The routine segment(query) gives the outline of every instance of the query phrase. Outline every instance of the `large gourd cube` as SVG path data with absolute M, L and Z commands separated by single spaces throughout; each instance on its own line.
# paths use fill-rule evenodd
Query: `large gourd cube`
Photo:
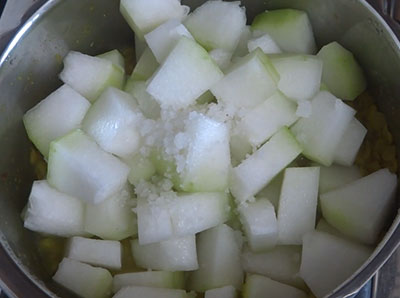
M 130 168 L 130 172 L 128 177 L 128 181 L 133 185 L 135 185 L 141 181 L 142 180 L 147 180 L 151 178 L 156 172 L 156 169 L 149 157 L 143 156 L 140 153 L 126 159 L 124 159 L 124 161 Z
M 60 264 L 57 271 L 53 277 L 53 280 L 79 296 L 83 297 L 98 298 L 106 298 L 111 294 L 112 278 L 110 272 L 102 268 L 97 268 L 65 257 Z
M 335 151 L 334 162 L 341 165 L 347 166 L 351 166 L 354 162 L 356 158 L 358 152 L 367 133 L 367 129 L 355 118 L 353 118 L 343 136 L 338 146 Z
M 63 85 L 44 99 L 34 107 L 24 114 L 23 120 L 27 133 L 30 139 L 43 155 L 47 158 L 50 144 L 50 142 L 64 135 L 73 130 L 78 129 L 86 113 L 90 106 L 90 103 L 82 96 L 70 87 L 67 85 Z
M 223 287 L 209 290 L 208 289 L 205 293 L 205 298 L 236 298 L 237 296 L 236 289 L 232 286 L 227 286 Z
M 116 293 L 122 288 L 129 286 L 143 286 L 148 287 L 180 289 L 184 288 L 184 276 L 183 272 L 156 271 L 146 271 L 142 272 L 135 272 L 118 274 L 114 275 L 113 282 L 113 292 Z
M 179 195 L 175 198 L 161 197 L 155 200 L 148 200 L 143 198 L 139 198 L 137 211 L 138 217 L 139 239 L 140 244 L 147 244 L 161 241 L 175 237 L 180 237 L 194 234 L 221 224 L 228 220 L 230 208 L 228 198 L 225 193 L 194 193 L 192 194 L 183 194 Z
M 228 69 L 224 78 L 214 85 L 211 89 L 211 91 L 218 100 L 223 102 L 228 105 L 231 105 L 238 108 L 243 107 L 250 108 L 262 103 L 277 90 L 277 83 L 279 79 L 279 76 L 268 57 L 259 49 L 256 49 L 255 51 L 242 58 Z
M 127 179 L 129 168 L 117 158 L 108 153 L 104 152 L 99 146 L 80 130 L 75 130 L 69 134 L 51 143 L 49 157 L 47 178 L 50 185 L 63 192 L 92 204 L 100 203 L 107 198 L 121 190 Z
M 276 93 L 260 104 L 255 107 L 244 112 L 244 114 L 237 125 L 236 129 L 238 133 L 246 137 L 253 146 L 258 146 L 263 143 L 284 126 L 291 126 L 298 118 L 296 115 L 296 104 L 279 92 Z
M 231 63 L 232 53 L 223 49 L 214 49 L 209 52 L 210 56 L 214 61 L 220 68 L 220 69 L 224 71 L 229 67 Z
M 24 227 L 31 230 L 42 233 L 47 234 L 64 237 L 68 237 L 78 235 L 85 235 L 84 226 L 84 204 L 78 199 L 62 193 L 51 187 L 49 185 L 44 179 L 33 183 L 26 211 L 24 217 Z
M 365 90 L 367 83 L 361 68 L 355 59 L 352 53 L 336 42 L 333 42 L 322 47 L 317 56 L 322 60 L 324 65 L 323 69 L 322 80 L 334 95 L 344 100 L 353 100 Z
M 268 34 L 263 34 L 263 35 L 256 37 L 253 38 L 249 40 L 247 45 L 249 52 L 251 52 L 257 48 L 259 48 L 266 54 L 278 54 L 282 52 L 278 45 L 275 42 Z
M 240 6 L 240 2 L 230 2 L 218 0 L 216 1 L 207 1 L 188 16 L 184 22 L 185 25 L 199 43 L 208 50 L 218 49 L 222 49 L 230 52 L 234 51 L 239 41 L 242 31 L 246 25 L 246 18 L 245 9 Z
M 97 57 L 94 57 L 77 52 L 71 51 L 64 59 L 64 68 L 59 76 L 62 81 L 70 86 L 90 101 L 94 102 L 106 88 L 110 86 L 118 88 L 122 88 L 123 86 L 125 72 L 118 66 L 113 64 L 111 61 Z
M 131 287 L 122 288 L 117 294 L 112 297 L 115 298 L 145 298 L 143 297 L 150 298 L 188 298 L 187 293 L 183 290 L 170 289 L 158 288 L 145 287 L 135 286 L 129 286 Z
M 253 274 L 247 276 L 243 291 L 243 297 L 246 298 L 283 298 L 281 297 L 290 298 L 307 298 L 308 296 L 305 292 L 294 287 L 278 282 L 266 277 L 259 275 Z
M 367 244 L 375 244 L 379 238 L 380 233 L 386 222 L 387 217 L 390 213 L 392 207 L 394 207 L 394 196 L 397 185 L 397 178 L 395 174 L 390 173 L 388 169 L 382 169 L 367 176 L 336 189 L 325 193 L 320 196 L 321 208 L 325 219 L 334 227 L 346 235 Z
M 139 243 L 143 245 L 160 242 L 172 238 L 174 233 L 172 224 L 171 220 L 171 216 L 169 212 L 169 198 L 161 196 L 155 200 L 151 200 L 147 198 L 138 197 L 138 204 L 136 210 L 138 221 L 138 233 Z
M 278 84 L 278 89 L 284 93 L 288 97 L 296 101 L 302 101 L 311 99 L 319 90 L 320 86 L 323 67 L 322 60 L 315 56 L 307 55 L 278 55 L 277 57 L 271 58 L 271 60 L 280 77 Z
M 147 47 L 147 45 L 146 41 L 141 39 L 136 33 L 135 36 L 134 42 L 135 50 L 135 57 L 137 62 Z
M 239 208 L 239 212 L 242 224 L 250 247 L 252 251 L 264 251 L 272 248 L 276 245 L 278 238 L 278 226 L 275 211 L 273 205 L 265 197 L 254 202 L 251 202 L 246 205 Z
M 339 231 L 335 228 L 328 224 L 326 220 L 322 218 L 318 221 L 318 222 L 315 229 L 317 231 L 327 233 L 334 236 L 340 237 L 344 237 L 344 235 Z
M 131 236 L 137 235 L 137 220 L 136 215 L 132 210 L 135 201 L 131 199 L 131 194 L 128 188 L 124 187 L 121 191 L 100 203 L 95 205 L 87 204 L 85 210 L 85 231 L 86 231 L 102 239 L 109 240 L 121 240 Z
M 243 280 L 243 273 L 240 260 L 240 252 L 241 248 L 236 239 L 235 231 L 225 225 L 220 226 L 210 229 L 199 234 L 197 243 L 198 247 L 199 269 L 191 273 L 189 278 L 188 285 L 189 289 L 201 292 L 211 289 L 231 285 L 237 289 L 241 288 Z
M 303 245 L 301 267 L 300 272 L 301 276 L 316 297 L 320 298 L 324 297 L 352 275 L 365 262 L 372 252 L 370 248 L 335 236 L 320 232 L 315 231 L 305 235 L 303 239 Z
M 270 35 L 282 50 L 282 51 L 292 53 L 314 54 L 316 51 L 316 46 L 310 21 L 305 11 L 303 11 L 292 9 L 279 9 L 275 10 L 267 11 L 256 16 L 251 26 L 253 31 L 261 31 Z
M 306 118 L 301 118 L 291 129 L 299 142 L 304 149 L 303 154 L 310 159 L 329 167 L 333 161 L 336 149 L 340 141 L 353 118 L 356 111 L 347 105 L 327 91 L 322 91 L 317 94 L 312 101 L 312 113 L 310 117 Z
M 349 183 L 359 179 L 362 177 L 360 169 L 356 166 L 346 167 L 337 165 L 333 165 L 329 167 L 320 166 L 320 171 L 319 190 L 320 194 L 330 191 L 343 186 Z
M 319 177 L 320 173 L 319 167 L 303 167 L 299 168 L 287 168 L 285 171 L 279 203 L 279 207 L 277 216 L 278 220 L 279 240 L 279 244 L 292 245 L 301 245 L 303 235 L 310 231 L 314 230 L 317 210 Z
M 103 267 L 116 270 L 121 269 L 121 243 L 117 241 L 103 240 L 91 239 L 80 237 L 72 237 L 68 242 L 66 256 L 67 258 L 82 262 L 95 266 Z
M 201 193 L 185 194 L 179 195 L 177 199 L 172 204 L 170 208 L 171 220 L 173 227 L 175 236 L 182 236 L 199 233 L 200 232 L 224 223 L 228 220 L 230 209 L 227 193 L 222 192 L 220 193 Z
M 138 240 L 131 241 L 132 252 L 135 263 L 139 266 L 146 269 L 172 271 L 190 271 L 198 269 L 199 267 L 197 259 L 196 240 L 194 235 L 188 236 L 146 245 L 140 245 Z
M 172 19 L 177 19 L 179 20 L 183 18 L 187 15 L 187 7 L 181 5 L 179 0 L 134 0 L 136 1 L 128 0 L 122 0 L 120 3 L 120 10 L 122 15 L 138 37 L 142 39 L 145 34 L 153 30 L 166 21 Z
M 150 48 L 146 47 L 138 60 L 134 68 L 131 76 L 128 80 L 125 87 L 125 91 L 130 92 L 130 88 L 129 87 L 134 81 L 139 80 L 146 80 L 150 78 L 157 69 L 159 66 L 159 64 L 156 59 Z
M 161 110 L 160 105 L 146 90 L 147 86 L 145 81 L 134 80 L 130 84 L 129 88 L 124 89 L 131 94 L 136 100 L 139 108 L 145 117 L 152 119 L 159 119 Z
M 230 184 L 230 189 L 233 195 L 238 202 L 244 202 L 256 194 L 263 188 L 281 171 L 297 157 L 302 151 L 302 149 L 294 137 L 286 127 L 284 127 L 277 132 L 271 139 L 245 160 L 238 166 L 233 169 Z
M 242 134 L 238 128 L 237 131 L 235 126 L 232 130 L 230 142 L 231 163 L 233 167 L 235 167 L 241 163 L 246 157 L 252 153 L 254 149 L 249 140 L 247 135 Z
M 82 129 L 98 143 L 103 150 L 121 157 L 126 157 L 135 153 L 139 150 L 141 138 L 140 137 L 139 128 L 142 118 L 142 116 L 135 100 L 130 94 L 114 88 L 107 88 L 91 107 L 84 118 L 82 125 Z
M 233 53 L 233 57 L 242 57 L 249 53 L 248 48 L 248 43 L 251 38 L 252 38 L 252 34 L 251 27 L 247 25 L 242 29 L 237 47 Z
M 170 107 L 174 109 L 184 108 L 194 103 L 199 96 L 209 89 L 223 77 L 223 74 L 206 51 L 194 41 L 186 37 L 182 37 L 161 66 L 153 76 L 148 83 L 147 92 L 155 98 L 159 102 L 162 107 Z
M 193 39 L 192 35 L 188 31 L 185 26 L 175 19 L 173 19 L 164 23 L 152 31 L 145 35 L 145 39 L 149 47 L 153 53 L 156 59 L 160 63 L 162 63 L 183 35 L 189 38 Z
M 192 112 L 187 120 L 183 137 L 184 145 L 186 152 L 185 159 L 177 162 L 177 167 L 182 169 L 180 175 L 181 184 L 180 187 L 183 191 L 196 192 L 225 191 L 228 187 L 230 164 L 229 127 L 225 123 L 214 120 L 200 113 Z
M 120 52 L 116 49 L 109 51 L 99 55 L 97 57 L 110 61 L 115 65 L 121 68 L 121 70 L 125 72 L 125 62 L 124 58 Z
M 277 209 L 278 211 L 279 204 L 279 200 L 284 173 L 283 171 L 280 173 L 268 183 L 266 187 L 264 187 L 261 191 L 257 193 L 256 198 L 268 198 L 268 199 L 273 205 L 276 211 Z
M 245 249 L 242 254 L 242 263 L 244 271 L 248 273 L 258 274 L 266 276 L 274 280 L 303 289 L 305 286 L 304 282 L 299 276 L 301 257 L 301 246 L 278 246 L 270 250 L 262 253 L 252 253 L 249 249 Z

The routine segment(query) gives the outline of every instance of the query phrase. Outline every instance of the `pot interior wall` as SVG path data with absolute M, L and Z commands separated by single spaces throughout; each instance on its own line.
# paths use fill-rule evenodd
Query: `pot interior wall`
M 62 84 L 56 75 L 62 68 L 62 59 L 70 49 L 90 54 L 98 54 L 114 48 L 133 46 L 133 34 L 119 13 L 119 0 L 100 0 L 60 1 L 48 1 L 48 11 L 33 24 L 20 40 L 0 69 L 0 164 L 0 231 L 1 241 L 16 258 L 20 265 L 39 279 L 48 281 L 50 277 L 46 274 L 33 244 L 35 240 L 34 234 L 24 229 L 20 214 L 27 200 L 32 182 L 36 177 L 30 161 L 32 146 L 27 138 L 22 122 L 22 114 Z M 354 52 L 366 71 L 371 85 L 376 92 L 379 107 L 385 114 L 397 144 L 400 144 L 400 120 L 396 115 L 400 115 L 400 88 L 396 74 L 400 74 L 400 58 L 398 47 L 383 27 L 373 16 L 369 10 L 355 0 L 272 0 L 268 1 L 245 0 L 241 1 L 246 7 L 249 20 L 266 9 L 289 7 L 304 9 L 308 12 L 312 22 L 318 44 L 322 45 L 333 40 L 337 40 Z M 200 5 L 203 1 L 187 0 L 182 2 L 193 7 Z M 56 286 L 49 281 L 47 285 L 56 292 L 60 293 Z

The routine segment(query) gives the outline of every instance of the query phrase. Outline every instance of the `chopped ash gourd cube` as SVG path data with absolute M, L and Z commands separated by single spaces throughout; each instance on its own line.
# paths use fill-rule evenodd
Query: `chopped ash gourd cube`
M 133 1 L 129 0 L 121 0 L 120 5 L 120 10 L 122 15 L 135 33 L 142 40 L 143 36 L 156 28 L 163 23 L 171 19 L 176 19 L 181 20 L 187 15 L 188 9 L 187 7 L 181 5 L 179 0 L 137 0 Z
M 223 102 L 227 105 L 231 105 L 237 108 L 243 107 L 248 108 L 253 107 L 260 104 L 275 92 L 277 88 L 276 84 L 279 79 L 279 75 L 276 71 L 268 57 L 259 49 L 256 49 L 255 51 L 249 54 L 235 63 L 226 71 L 226 75 L 219 82 L 212 86 L 211 91 L 218 100 Z
M 253 31 L 261 31 L 270 35 L 282 50 L 283 52 L 309 54 L 315 54 L 316 48 L 312 27 L 306 12 L 294 9 L 278 9 L 276 10 L 267 11 L 256 16 L 251 26 Z
M 344 235 L 339 231 L 335 228 L 328 224 L 325 219 L 321 218 L 317 224 L 315 230 L 321 232 L 322 232 L 335 236 L 339 237 L 343 237 Z
M 231 285 L 237 289 L 241 288 L 243 280 L 243 273 L 240 260 L 240 252 L 241 248 L 236 240 L 235 231 L 226 225 L 220 225 L 199 234 L 197 242 L 199 269 L 190 273 L 188 284 L 188 288 L 200 292 L 204 292 L 211 289 Z
M 84 229 L 89 233 L 106 240 L 121 240 L 131 236 L 136 236 L 138 232 L 137 229 L 137 219 L 136 214 L 131 210 L 134 206 L 135 202 L 130 191 L 128 186 L 125 186 L 121 191 L 100 203 L 95 205 L 91 204 L 87 204 L 85 208 L 85 213 L 84 220 L 85 224 Z
M 156 120 L 160 118 L 161 112 L 160 104 L 146 91 L 147 86 L 145 81 L 137 81 L 135 80 L 130 83 L 129 89 L 127 86 L 125 91 L 129 93 L 136 99 L 139 108 L 145 117 Z
M 367 129 L 355 118 L 353 118 L 343 136 L 338 146 L 335 151 L 334 162 L 341 165 L 347 166 L 351 166 L 354 162 L 356 158 L 358 152 L 367 133 Z
M 282 128 L 266 143 L 250 156 L 246 159 L 238 166 L 233 169 L 230 184 L 230 191 L 238 202 L 244 202 L 259 192 L 264 187 L 281 171 L 301 153 L 302 149 L 293 136 L 287 128 Z
M 147 48 L 148 48 L 147 44 L 144 39 L 143 41 L 136 33 L 135 36 L 134 42 L 135 48 L 135 57 L 137 62 L 145 50 Z
M 152 77 L 148 83 L 147 92 L 155 98 L 159 102 L 162 107 L 170 107 L 174 109 L 184 108 L 194 103 L 197 98 L 210 88 L 224 76 L 216 64 L 212 60 L 208 53 L 199 45 L 194 41 L 186 37 L 182 37 L 161 66 Z
M 23 120 L 25 128 L 30 139 L 43 155 L 46 159 L 48 156 L 50 142 L 80 127 L 82 121 L 86 113 L 90 106 L 90 103 L 82 96 L 70 87 L 64 84 L 59 88 L 44 99 L 27 112 L 24 114 Z M 59 113 L 59 111 L 63 111 L 63 113 Z
M 79 199 L 60 192 L 50 186 L 45 179 L 33 183 L 26 211 L 24 217 L 24 227 L 31 230 L 42 233 L 56 236 L 67 237 L 78 235 L 84 235 L 88 234 L 84 230 L 84 205 Z
M 271 56 L 271 61 L 280 76 L 280 79 L 278 83 L 278 89 L 284 93 L 288 97 L 299 102 L 311 99 L 319 91 L 323 67 L 323 61 L 316 56 L 306 55 L 287 55 L 283 54 L 281 55 Z
M 322 80 L 334 95 L 344 100 L 353 100 L 365 90 L 367 83 L 361 68 L 355 59 L 352 53 L 336 42 L 333 42 L 325 46 L 317 53 L 318 57 L 322 60 L 324 65 L 322 77 Z
M 346 167 L 337 165 L 333 165 L 329 167 L 320 166 L 319 194 L 322 194 L 329 191 L 339 188 L 349 183 L 359 179 L 362 177 L 360 169 L 356 166 Z M 314 165 L 317 166 L 317 164 Z
M 130 77 L 127 82 L 126 86 L 125 87 L 125 91 L 130 92 L 128 86 L 136 80 L 146 80 L 150 78 L 157 69 L 159 66 L 159 64 L 156 59 L 150 48 L 146 47 L 137 62 Z
M 165 194 L 155 199 L 147 198 L 139 198 L 137 210 L 139 234 L 139 241 L 141 245 L 152 243 L 183 236 L 192 235 L 223 223 L 227 221 L 230 209 L 227 194 L 223 193 L 196 193 L 190 194 L 173 195 Z
M 278 45 L 275 42 L 268 34 L 263 34 L 260 36 L 251 38 L 247 43 L 248 51 L 251 52 L 257 48 L 259 48 L 266 54 L 278 54 L 282 52 Z
M 318 190 L 320 171 L 319 167 L 303 167 L 301 168 L 287 168 L 284 173 L 284 177 L 280 196 L 278 214 L 277 213 L 279 236 L 278 243 L 285 245 L 301 245 L 303 236 L 306 233 L 314 230 L 317 210 L 318 196 Z
M 117 241 L 103 240 L 90 239 L 79 237 L 73 237 L 69 239 L 67 246 L 66 258 L 71 259 L 89 264 L 95 266 L 103 267 L 116 270 L 121 269 L 121 243 Z
M 217 0 L 218 1 L 207 1 L 188 16 L 184 22 L 185 25 L 199 43 L 207 50 L 222 49 L 232 53 L 238 44 L 242 31 L 246 25 L 246 18 L 245 9 L 240 6 L 240 1 L 229 2 Z
M 54 281 L 68 289 L 79 296 L 83 297 L 100 298 L 106 298 L 111 294 L 112 282 L 112 277 L 110 272 L 103 268 L 99 268 L 70 259 L 64 258 L 60 264 L 57 271 L 53 277 Z
M 140 153 L 126 159 L 124 159 L 124 161 L 130 168 L 131 169 L 128 177 L 128 181 L 133 185 L 137 185 L 142 179 L 147 180 L 151 178 L 156 172 L 156 169 L 153 163 L 150 159 L 150 158 L 143 155 L 142 156 Z
M 49 157 L 47 178 L 50 185 L 63 192 L 83 200 L 88 203 L 94 204 L 102 202 L 107 198 L 121 190 L 127 179 L 129 168 L 117 158 L 108 153 L 104 152 L 99 146 L 80 130 L 76 130 L 51 143 Z
M 397 177 L 387 169 L 383 169 L 331 191 L 325 193 L 320 196 L 321 207 L 323 215 L 327 222 L 344 234 L 354 239 L 366 244 L 375 244 L 379 238 L 379 235 L 383 228 L 388 215 L 394 203 L 394 197 L 397 186 Z
M 240 36 L 238 44 L 234 52 L 233 53 L 233 57 L 242 57 L 248 54 L 249 53 L 248 48 L 248 41 L 252 38 L 252 34 L 251 27 L 249 26 L 245 26 L 242 30 Z
M 244 283 L 243 296 L 245 298 L 254 298 L 265 297 L 267 292 L 269 298 L 279 298 L 283 297 L 288 298 L 307 298 L 308 296 L 305 292 L 294 287 L 278 282 L 266 277 L 260 275 L 252 274 L 247 275 L 245 285 Z
M 162 63 L 183 35 L 191 39 L 193 39 L 192 35 L 188 31 L 185 26 L 175 19 L 173 19 L 164 23 L 152 31 L 145 35 L 145 39 L 149 47 L 153 53 L 159 63 Z
M 184 288 L 184 276 L 183 272 L 156 271 L 146 271 L 142 272 L 137 272 L 117 274 L 113 276 L 113 292 L 116 293 L 121 289 L 130 286 L 141 286 L 159 288 L 168 288 L 177 289 Z
M 256 252 L 263 251 L 273 248 L 277 244 L 278 238 L 278 226 L 275 211 L 273 205 L 265 198 L 261 198 L 254 202 L 251 202 L 244 206 L 239 207 L 239 211 L 241 222 L 251 250 Z
M 182 162 L 177 161 L 177 169 L 180 175 L 181 189 L 184 191 L 194 192 L 198 191 L 202 192 L 215 191 L 225 191 L 228 186 L 230 163 L 229 132 L 229 127 L 224 123 L 218 122 L 208 117 L 192 111 L 189 116 L 185 126 L 185 131 L 183 137 L 183 141 L 186 154 Z
M 205 298 L 236 298 L 237 296 L 236 289 L 232 286 L 227 286 L 223 287 L 209 290 L 208 289 L 205 293 Z
M 126 287 L 121 289 L 117 294 L 112 297 L 115 298 L 140 298 L 144 297 L 149 298 L 157 298 L 161 297 L 166 298 L 188 298 L 187 293 L 183 290 L 169 289 L 159 288 L 143 287 L 135 286 Z
M 97 57 L 107 60 L 108 60 L 114 64 L 114 65 L 119 66 L 122 71 L 125 72 L 125 62 L 124 58 L 120 52 L 116 49 L 109 51 L 99 55 Z
M 253 253 L 246 247 L 242 253 L 242 263 L 244 271 L 248 273 L 259 274 L 270 278 L 276 281 L 296 287 L 300 289 L 306 289 L 305 283 L 299 275 L 302 251 L 301 246 L 276 246 L 276 247 L 268 251 L 260 253 Z
M 328 166 L 332 164 L 337 146 L 339 145 L 340 141 L 353 118 L 356 111 L 335 97 L 330 93 L 326 91 L 321 91 L 312 99 L 312 115 L 307 118 L 301 118 L 296 124 L 291 127 L 291 130 L 300 144 L 304 149 L 303 154 L 310 159 L 315 161 L 323 165 Z
M 209 50 L 209 55 L 220 68 L 221 70 L 225 71 L 231 64 L 232 53 L 223 49 L 214 49 L 210 51 Z
M 258 146 L 262 144 L 280 129 L 285 126 L 291 126 L 298 118 L 296 115 L 296 104 L 291 101 L 281 93 L 277 92 L 259 105 L 245 112 L 243 117 L 239 121 L 236 128 L 239 134 L 240 134 L 247 138 L 253 146 Z
M 277 175 L 269 184 L 259 192 L 257 193 L 256 198 L 268 198 L 268 199 L 273 205 L 276 211 L 277 209 L 278 211 L 280 193 L 281 191 L 282 182 L 283 182 L 284 171 L 283 171 Z
M 300 274 L 308 286 L 316 297 L 321 298 L 329 293 L 353 274 L 368 258 L 372 252 L 371 248 L 331 235 L 321 232 L 315 231 L 305 235 L 303 239 L 303 245 Z
M 133 257 L 137 265 L 143 268 L 147 269 L 171 271 L 190 271 L 199 269 L 197 258 L 196 241 L 195 235 L 191 235 L 180 238 L 144 245 L 139 244 L 138 240 L 132 240 L 131 243 Z
M 138 108 L 135 99 L 129 94 L 114 88 L 107 88 L 103 93 L 96 101 L 88 111 L 82 123 L 82 129 L 98 143 L 103 150 L 121 157 L 126 157 L 138 152 L 141 144 L 141 140 L 139 130 L 139 126 L 143 117 Z
M 70 51 L 64 59 L 64 68 L 59 76 L 62 81 L 70 86 L 91 102 L 94 102 L 106 88 L 110 86 L 118 88 L 122 88 L 124 81 L 124 71 L 118 66 L 114 65 L 111 61 L 97 57 L 94 57 L 73 51 Z

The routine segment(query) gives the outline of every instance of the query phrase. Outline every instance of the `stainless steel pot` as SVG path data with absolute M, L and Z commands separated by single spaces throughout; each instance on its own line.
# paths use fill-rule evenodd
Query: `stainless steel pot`
M 120 15 L 118 0 L 50 0 L 29 19 L 16 35 L 0 58 L 0 244 L 0 287 L 4 289 L 10 297 L 35 297 L 58 296 L 72 297 L 53 283 L 50 277 L 46 275 L 35 247 L 33 233 L 24 229 L 20 216 L 21 211 L 26 202 L 34 176 L 34 172 L 29 160 L 31 146 L 22 124 L 22 114 L 61 84 L 56 74 L 62 69 L 62 57 L 70 50 L 76 50 L 91 54 L 96 54 L 112 49 L 133 45 L 133 34 Z M 290 7 L 306 10 L 311 19 L 319 46 L 335 39 L 354 52 L 367 73 L 371 90 L 375 93 L 379 108 L 385 113 L 399 152 L 400 148 L 400 43 L 383 18 L 364 0 L 241 0 L 246 7 L 249 20 L 257 14 L 266 9 Z M 400 239 L 400 216 L 389 219 L 393 223 L 372 256 L 361 269 L 328 297 L 350 297 L 380 268 L 398 246 Z M 193 8 L 205 1 L 199 0 L 182 1 Z M 397 25 L 387 18 L 391 25 Z

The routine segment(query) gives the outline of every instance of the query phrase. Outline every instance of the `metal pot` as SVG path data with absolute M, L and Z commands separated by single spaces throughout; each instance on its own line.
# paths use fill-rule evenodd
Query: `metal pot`
M 72 296 L 52 282 L 50 276 L 46 275 L 34 244 L 34 233 L 24 229 L 20 214 L 27 200 L 32 182 L 35 177 L 30 161 L 31 145 L 26 135 L 22 122 L 22 116 L 27 110 L 61 84 L 57 76 L 62 68 L 62 58 L 70 50 L 76 50 L 91 54 L 97 54 L 115 48 L 133 45 L 133 34 L 119 13 L 119 0 L 82 0 L 78 1 L 66 0 L 50 0 L 29 19 L 16 35 L 0 58 L 0 238 L 0 285 L 10 297 L 43 297 L 56 295 L 70 297 Z M 370 89 L 374 90 L 379 108 L 385 114 L 396 143 L 400 145 L 400 83 L 398 79 L 400 72 L 400 43 L 383 18 L 364 0 L 241 0 L 246 7 L 249 20 L 266 9 L 289 7 L 307 10 L 313 26 L 319 46 L 336 39 L 354 53 L 368 75 Z M 393 223 L 371 257 L 360 270 L 332 293 L 329 297 L 349 297 L 374 275 L 398 246 L 400 239 L 400 217 L 387 219 Z M 188 0 L 181 2 L 194 8 L 205 1 Z

